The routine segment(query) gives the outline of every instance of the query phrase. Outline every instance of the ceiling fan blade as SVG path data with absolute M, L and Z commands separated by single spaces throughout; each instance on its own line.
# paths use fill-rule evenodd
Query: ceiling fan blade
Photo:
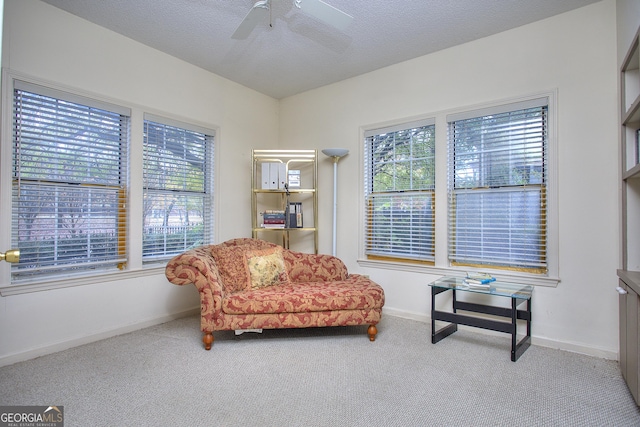
M 241 23 L 231 37 L 234 39 L 246 39 L 253 30 L 257 24 L 261 22 L 269 14 L 269 0 L 263 0 L 261 1 L 257 1 Z
M 295 6 L 311 16 L 336 28 L 343 31 L 347 28 L 352 21 L 353 17 L 338 9 L 320 0 L 295 0 L 294 2 Z

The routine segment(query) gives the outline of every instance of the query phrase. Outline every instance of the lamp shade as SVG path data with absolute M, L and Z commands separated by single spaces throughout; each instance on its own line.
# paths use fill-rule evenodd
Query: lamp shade
M 342 157 L 346 155 L 349 151 L 348 149 L 336 148 L 330 148 L 326 149 L 323 149 L 321 152 L 327 156 L 332 157 Z

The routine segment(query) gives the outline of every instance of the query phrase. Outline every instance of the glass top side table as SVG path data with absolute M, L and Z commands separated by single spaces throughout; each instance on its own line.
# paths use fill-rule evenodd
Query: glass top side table
M 457 331 L 457 327 L 459 324 L 511 334 L 511 360 L 515 362 L 530 345 L 531 339 L 531 306 L 533 291 L 533 286 L 497 281 L 491 282 L 487 285 L 475 286 L 465 283 L 463 278 L 446 276 L 428 284 L 431 288 L 431 310 L 432 344 L 436 343 Z M 459 291 L 476 293 L 509 298 L 511 299 L 511 308 L 459 301 L 457 293 Z M 449 291 L 453 293 L 452 312 L 448 312 L 436 310 L 436 295 Z M 510 320 L 509 322 L 458 313 L 458 311 L 486 314 L 505 318 Z M 526 324 L 526 335 L 518 342 L 517 337 L 517 320 L 524 320 Z M 436 330 L 435 321 L 448 321 L 449 325 Z M 523 309 L 517 309 L 523 303 L 527 306 Z

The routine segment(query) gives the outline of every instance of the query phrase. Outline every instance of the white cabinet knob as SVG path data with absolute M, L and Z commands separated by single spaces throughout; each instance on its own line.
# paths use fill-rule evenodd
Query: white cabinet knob
M 616 290 L 620 295 L 624 295 L 627 294 L 627 291 L 621 287 L 619 285 L 617 288 L 616 286 Z

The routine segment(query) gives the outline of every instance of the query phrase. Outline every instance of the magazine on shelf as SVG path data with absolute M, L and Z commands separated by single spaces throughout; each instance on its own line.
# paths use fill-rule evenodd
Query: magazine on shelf
M 288 187 L 291 188 L 301 188 L 300 170 L 289 170 L 288 173 Z
M 471 288 L 484 289 L 489 289 L 492 281 L 493 283 L 496 279 L 488 273 L 478 272 L 468 272 L 463 282 Z

